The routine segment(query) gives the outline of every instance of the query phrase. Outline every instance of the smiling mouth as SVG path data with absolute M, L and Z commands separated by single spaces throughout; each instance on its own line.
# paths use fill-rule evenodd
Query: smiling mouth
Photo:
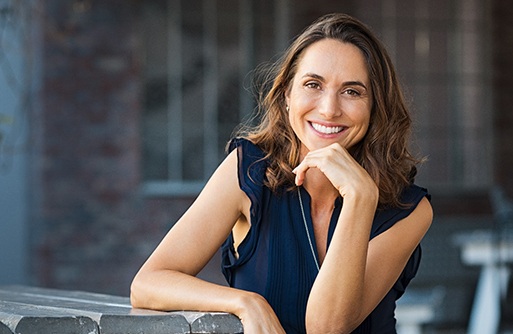
M 312 127 L 318 132 L 325 134 L 333 134 L 342 132 L 342 131 L 346 128 L 341 126 L 329 127 L 315 123 L 311 123 Z

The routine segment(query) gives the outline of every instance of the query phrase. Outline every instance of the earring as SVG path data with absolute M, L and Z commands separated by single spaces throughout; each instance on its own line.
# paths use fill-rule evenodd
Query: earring
M 288 105 L 286 105 L 286 110 L 288 113 L 290 109 Z

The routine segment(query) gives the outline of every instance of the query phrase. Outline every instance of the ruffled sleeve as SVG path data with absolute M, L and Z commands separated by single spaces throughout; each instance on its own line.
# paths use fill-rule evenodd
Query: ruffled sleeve
M 264 192 L 264 182 L 267 165 L 264 152 L 257 146 L 248 140 L 240 138 L 235 138 L 230 142 L 229 147 L 230 151 L 237 149 L 238 163 L 238 178 L 240 187 L 251 201 L 250 214 L 250 218 L 251 226 L 247 236 L 239 246 L 237 251 L 238 257 L 235 256 L 234 241 L 231 234 L 222 246 L 222 267 L 223 273 L 229 284 L 231 284 L 232 274 L 232 269 L 245 263 L 251 256 L 255 249 L 258 237 L 257 233 L 262 217 L 261 211 Z
M 235 138 L 230 143 L 229 150 L 237 149 L 238 163 L 238 178 L 240 188 L 247 194 L 251 201 L 251 214 L 252 216 L 259 211 L 260 200 L 262 196 L 263 188 L 263 183 L 267 166 L 267 163 L 264 159 L 265 156 L 262 150 L 251 142 L 245 139 L 239 138 Z
M 397 208 L 378 210 L 376 213 L 373 224 L 371 234 L 371 239 L 387 230 L 397 222 L 411 214 L 423 198 L 426 197 L 430 200 L 430 196 L 426 189 L 413 185 L 411 185 L 404 190 L 401 196 L 401 202 L 408 206 L 405 208 Z

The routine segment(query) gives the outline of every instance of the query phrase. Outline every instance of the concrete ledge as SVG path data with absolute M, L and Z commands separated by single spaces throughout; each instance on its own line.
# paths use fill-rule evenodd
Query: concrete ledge
M 195 334 L 212 333 L 243 333 L 242 325 L 239 319 L 234 315 L 226 313 L 219 313 L 183 312 L 182 313 L 191 325 L 191 333 Z
M 214 312 L 210 313 L 181 311 L 177 312 L 161 312 L 131 308 L 128 298 L 123 297 L 77 291 L 70 291 L 20 286 L 5 286 L 0 288 L 0 334 L 25 333 L 35 333 L 120 334 L 143 333 L 162 334 L 211 333 L 228 334 L 243 333 L 242 325 L 238 318 L 231 314 Z

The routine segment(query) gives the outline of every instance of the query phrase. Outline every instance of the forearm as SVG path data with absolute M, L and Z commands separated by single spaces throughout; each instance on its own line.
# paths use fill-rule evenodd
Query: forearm
M 134 307 L 168 311 L 176 310 L 214 311 L 231 313 L 239 317 L 244 327 L 244 331 L 250 333 L 270 333 L 285 334 L 276 315 L 271 307 L 263 297 L 255 293 L 215 284 L 200 279 L 177 271 L 161 270 L 156 272 L 140 272 L 133 281 L 131 291 L 131 302 Z
M 134 307 L 166 311 L 177 310 L 215 311 L 228 312 L 238 315 L 241 302 L 241 299 L 245 298 L 245 292 L 205 281 L 193 276 L 176 271 L 168 270 L 160 270 L 150 271 L 148 270 L 138 273 L 131 285 L 131 302 Z
M 343 332 L 349 328 L 354 328 L 362 319 L 361 312 L 364 289 L 366 265 L 370 231 L 376 207 L 375 201 L 344 199 L 344 204 L 332 239 L 321 269 L 311 290 L 308 302 L 306 320 L 307 328 L 322 328 L 322 331 L 330 332 L 333 328 L 338 332 Z

